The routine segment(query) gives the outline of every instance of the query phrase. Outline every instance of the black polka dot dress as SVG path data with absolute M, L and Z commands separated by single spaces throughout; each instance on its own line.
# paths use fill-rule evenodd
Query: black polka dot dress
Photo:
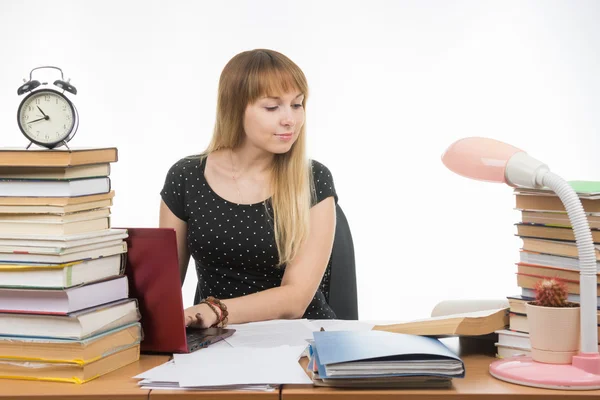
M 171 167 L 167 175 L 161 194 L 162 199 L 176 217 L 187 222 L 187 239 L 189 251 L 196 263 L 196 269 L 201 291 L 203 297 L 212 296 L 221 299 L 235 298 L 275 287 L 280 286 L 286 266 L 277 267 L 278 255 L 274 235 L 271 200 L 253 204 L 239 204 L 230 202 L 222 198 L 212 190 L 204 176 L 206 158 L 189 157 L 180 160 Z M 318 319 L 331 319 L 337 317 L 327 303 L 331 259 L 320 285 L 303 318 Z M 332 195 L 337 203 L 337 196 L 330 171 L 322 163 L 312 160 L 312 168 L 315 190 L 312 206 Z

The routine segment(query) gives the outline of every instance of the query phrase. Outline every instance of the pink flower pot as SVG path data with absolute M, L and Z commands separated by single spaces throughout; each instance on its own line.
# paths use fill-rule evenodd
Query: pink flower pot
M 534 360 L 539 362 L 555 364 L 570 364 L 573 356 L 578 354 L 580 345 L 580 307 L 547 307 L 537 306 L 530 303 L 526 303 L 526 308 L 532 352 L 531 355 Z

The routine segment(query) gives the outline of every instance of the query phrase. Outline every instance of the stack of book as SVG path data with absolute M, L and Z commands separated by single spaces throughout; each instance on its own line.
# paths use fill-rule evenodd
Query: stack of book
M 377 331 L 322 331 L 313 333 L 314 339 L 309 346 L 309 358 L 307 369 L 315 386 L 378 388 L 392 388 L 397 387 L 428 388 L 447 387 L 451 385 L 452 379 L 465 377 L 464 362 L 437 339 L 423 336 Z
M 579 303 L 580 285 L 578 252 L 571 224 L 563 204 L 556 194 L 549 189 L 532 190 L 519 188 L 515 190 L 516 200 L 516 209 L 520 211 L 521 219 L 517 224 L 517 235 L 522 239 L 523 245 L 520 251 L 517 266 L 517 283 L 522 293 L 508 297 L 510 309 L 508 329 L 498 331 L 497 355 L 502 358 L 521 354 L 530 355 L 529 331 L 525 303 L 534 299 L 534 284 L 541 279 L 551 277 L 560 277 L 566 282 L 569 294 L 568 301 Z M 596 247 L 596 258 L 600 261 L 600 182 L 582 181 L 570 181 L 571 185 L 580 198 L 592 232 L 592 237 Z M 597 294 L 600 300 L 600 286 Z M 600 285 L 600 275 L 597 281 Z
M 138 360 L 141 335 L 140 316 L 136 300 L 129 298 L 128 282 L 124 272 L 127 230 L 110 228 L 110 210 L 114 193 L 110 186 L 110 163 L 117 162 L 117 148 L 99 149 L 51 150 L 0 149 L 0 378 L 59 381 L 83 383 Z

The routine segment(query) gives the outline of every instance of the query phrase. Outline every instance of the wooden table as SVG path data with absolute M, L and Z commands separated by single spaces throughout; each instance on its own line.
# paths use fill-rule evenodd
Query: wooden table
M 270 392 L 235 391 L 209 391 L 199 390 L 195 391 L 191 390 L 180 391 L 174 390 L 151 390 L 150 397 L 151 400 L 157 399 L 162 400 L 192 400 L 192 399 L 207 400 L 280 400 L 280 388 Z
M 229 391 L 213 391 L 141 390 L 133 376 L 168 361 L 169 356 L 156 356 L 142 355 L 139 361 L 83 385 L 60 383 L 12 380 L 0 380 L 0 399 L 30 400 L 51 399 L 84 400 L 94 399 L 129 400 L 137 399 L 184 400 L 198 399 L 203 400 L 213 399 L 218 400 L 318 400 L 322 399 L 349 400 L 361 400 L 400 397 L 404 400 L 439 400 L 443 399 L 492 400 L 508 399 L 521 400 L 556 400 L 582 397 L 589 398 L 600 398 L 600 391 L 565 391 L 537 389 L 507 383 L 493 378 L 488 371 L 488 366 L 493 360 L 493 342 L 467 340 L 443 339 L 448 346 L 459 353 L 465 363 L 466 377 L 462 379 L 454 379 L 450 389 L 386 390 L 323 388 L 306 385 L 284 385 L 281 389 L 269 392 Z M 307 360 L 302 361 L 304 366 Z
M 85 400 L 96 399 L 127 400 L 148 400 L 150 390 L 141 390 L 137 384 L 138 380 L 131 378 L 169 360 L 170 356 L 154 356 L 142 355 L 138 361 L 101 377 L 84 384 L 0 379 L 0 399 L 30 400 L 49 399 Z
M 519 400 L 558 400 L 584 397 L 600 399 L 600 390 L 590 391 L 566 391 L 539 389 L 513 384 L 498 380 L 490 375 L 488 370 L 489 364 L 495 360 L 493 341 L 487 341 L 472 339 L 466 339 L 459 341 L 455 339 L 442 339 L 446 344 L 460 355 L 465 364 L 466 374 L 465 378 L 453 379 L 453 386 L 448 389 L 391 389 L 387 390 L 357 389 L 314 387 L 302 385 L 284 385 L 281 391 L 281 400 L 319 400 L 323 399 L 350 400 L 384 399 L 399 398 L 403 400 L 447 400 L 456 399 L 479 400 L 498 400 L 502 399 Z

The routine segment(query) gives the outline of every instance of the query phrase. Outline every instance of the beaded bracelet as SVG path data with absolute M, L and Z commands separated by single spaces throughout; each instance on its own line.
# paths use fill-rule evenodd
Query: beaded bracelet
M 215 307 L 218 307 L 221 312 L 219 316 L 218 317 L 218 321 L 216 325 L 218 327 L 224 327 L 227 325 L 228 321 L 228 315 L 227 306 L 220 300 L 212 296 L 210 296 L 205 299 L 207 303 Z
M 205 299 L 205 300 L 200 301 L 199 305 L 200 304 L 204 304 L 208 305 L 215 314 L 217 318 L 217 323 L 212 325 L 215 326 L 221 321 L 221 317 L 220 308 L 218 312 L 216 307 L 210 302 Z
M 201 300 L 199 304 L 207 304 L 215 314 L 217 317 L 217 322 L 210 327 L 225 327 L 228 322 L 228 315 L 227 306 L 222 302 L 218 299 L 212 296 L 210 296 L 205 299 Z

